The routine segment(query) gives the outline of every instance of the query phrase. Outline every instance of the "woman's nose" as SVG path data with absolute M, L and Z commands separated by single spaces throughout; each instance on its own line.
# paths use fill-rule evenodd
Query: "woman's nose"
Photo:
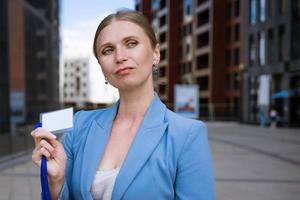
M 116 48 L 116 61 L 118 64 L 123 62 L 127 60 L 127 58 L 125 50 L 121 48 Z

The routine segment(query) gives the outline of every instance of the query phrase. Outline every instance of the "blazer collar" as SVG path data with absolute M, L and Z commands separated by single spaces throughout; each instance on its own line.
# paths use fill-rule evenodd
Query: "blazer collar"
M 137 133 L 131 146 L 128 152 L 121 168 L 115 182 L 114 189 L 112 195 L 112 199 L 117 200 L 121 199 L 127 189 L 138 173 L 142 168 L 155 149 L 164 133 L 167 125 L 164 121 L 166 111 L 166 107 L 160 100 L 156 93 L 146 113 Z
M 87 127 L 88 130 L 84 130 L 88 132 L 88 133 L 85 145 L 83 152 L 82 168 L 81 181 L 80 179 L 81 187 L 85 189 L 82 192 L 82 199 L 92 199 L 90 191 L 93 180 L 101 159 L 110 135 L 112 124 L 112 122 L 117 112 L 119 102 L 116 102 L 110 107 L 106 109 L 101 112 L 97 113 L 96 119 L 92 121 L 91 126 Z
M 121 199 L 128 187 L 147 160 L 159 142 L 166 129 L 167 125 L 164 121 L 166 110 L 166 106 L 160 101 L 159 97 L 155 94 L 149 107 L 147 110 L 132 144 L 127 154 L 117 177 L 112 195 L 112 199 Z M 83 154 L 83 159 L 82 168 L 85 174 L 81 174 L 81 182 L 83 188 L 85 188 L 83 196 L 87 196 L 91 197 L 90 190 L 96 171 L 98 167 L 107 143 L 112 126 L 112 124 L 118 109 L 119 101 L 103 111 L 92 123 L 87 131 L 89 132 Z
M 143 122 L 147 122 L 143 124 L 140 124 L 144 126 L 143 128 L 148 128 L 153 127 L 163 122 L 166 109 L 166 106 L 162 103 L 157 94 L 155 92 L 151 103 L 145 114 L 143 121 Z M 111 128 L 112 122 L 114 119 L 117 113 L 119 105 L 119 99 L 118 101 L 111 106 L 111 107 L 106 109 L 96 120 L 99 126 L 104 129 Z
M 112 107 L 107 108 L 101 113 L 99 117 L 97 117 L 96 121 L 101 128 L 106 129 L 110 129 L 113 121 L 117 113 L 119 105 L 119 99 L 118 101 L 111 106 Z

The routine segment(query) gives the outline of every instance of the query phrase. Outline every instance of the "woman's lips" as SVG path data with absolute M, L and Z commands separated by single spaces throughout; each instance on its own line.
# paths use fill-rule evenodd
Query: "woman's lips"
M 116 74 L 121 75 L 125 75 L 129 73 L 130 71 L 131 70 L 135 68 L 131 67 L 121 67 L 123 68 L 119 68 L 116 72 Z

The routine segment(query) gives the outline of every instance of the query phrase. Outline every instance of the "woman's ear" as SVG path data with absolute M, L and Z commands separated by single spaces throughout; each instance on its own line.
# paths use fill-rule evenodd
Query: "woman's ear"
M 153 60 L 157 61 L 156 62 L 156 64 L 158 64 L 160 60 L 160 46 L 161 45 L 157 44 L 156 45 L 153 52 Z

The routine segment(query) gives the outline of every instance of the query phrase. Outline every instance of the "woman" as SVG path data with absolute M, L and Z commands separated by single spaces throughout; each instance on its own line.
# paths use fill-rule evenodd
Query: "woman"
M 41 128 L 32 131 L 36 146 L 32 156 L 33 162 L 40 167 L 41 156 L 46 155 L 48 162 L 48 175 L 51 195 L 55 199 L 151 199 L 214 199 L 214 190 L 211 160 L 207 138 L 207 129 L 202 122 L 181 117 L 166 108 L 154 91 L 152 74 L 153 66 L 158 64 L 160 57 L 159 45 L 152 29 L 144 16 L 137 12 L 125 10 L 107 16 L 99 25 L 94 38 L 94 53 L 108 82 L 119 90 L 120 100 L 109 108 L 91 111 L 80 111 L 75 116 L 73 130 L 65 136 L 63 145 L 58 142 L 52 134 Z

